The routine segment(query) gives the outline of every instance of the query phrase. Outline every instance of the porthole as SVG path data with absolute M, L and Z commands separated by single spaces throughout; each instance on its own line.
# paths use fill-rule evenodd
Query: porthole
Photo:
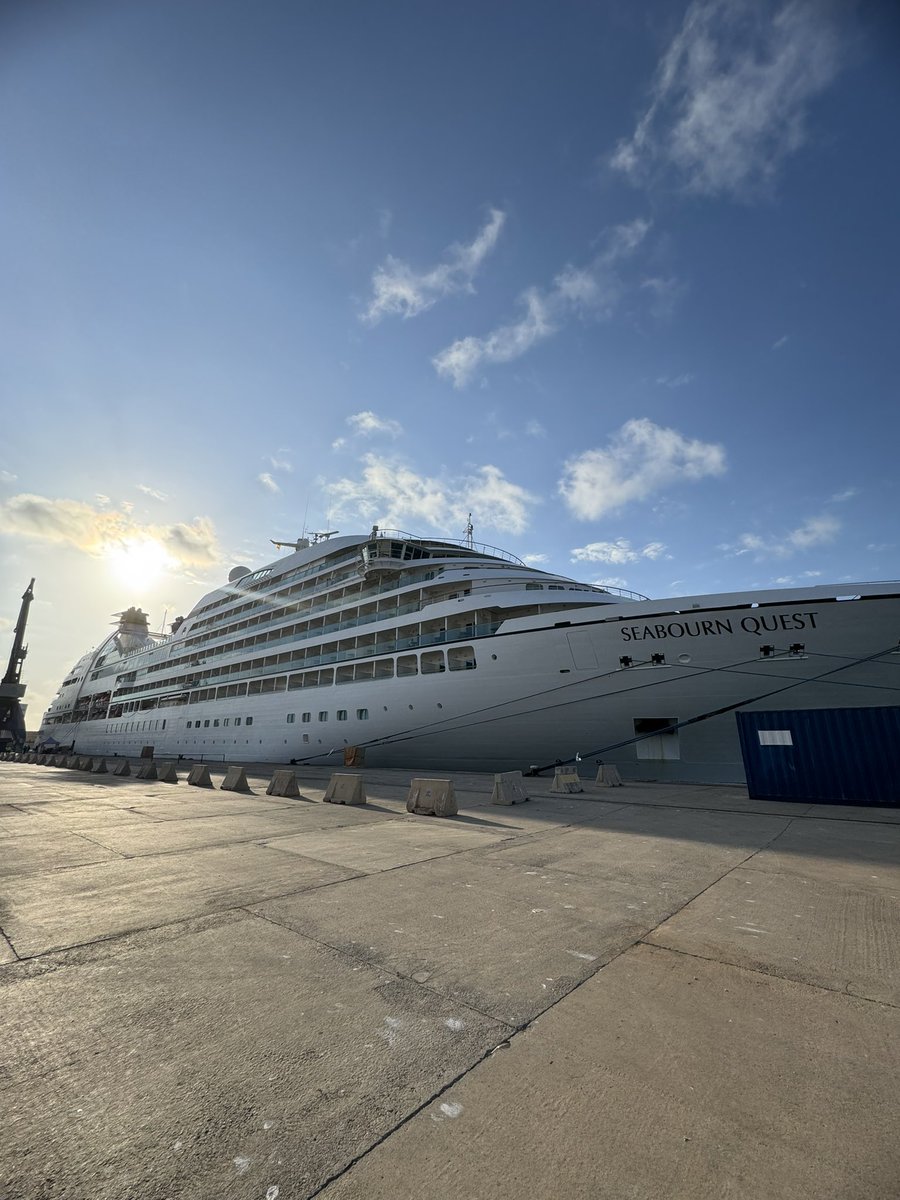
M 408 705 L 409 710 L 413 710 L 413 707 L 415 707 L 411 704 Z
M 492 660 L 497 660 L 497 656 L 496 654 L 492 654 L 491 656 Z
M 691 661 L 691 655 L 687 653 L 683 653 L 678 655 L 678 662 L 683 665 L 688 665 Z
M 440 702 L 438 702 L 436 706 L 438 709 L 442 709 L 443 707 L 442 703 Z

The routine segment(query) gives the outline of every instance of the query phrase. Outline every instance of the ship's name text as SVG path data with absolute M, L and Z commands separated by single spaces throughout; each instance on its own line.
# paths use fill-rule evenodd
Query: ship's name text
M 663 623 L 625 626 L 621 627 L 621 636 L 626 642 L 643 640 L 709 636 L 732 634 L 736 631 L 731 618 L 715 619 L 682 620 Z M 738 630 L 760 636 L 765 633 L 790 632 L 817 628 L 817 612 L 812 612 L 748 615 L 741 618 L 738 624 Z

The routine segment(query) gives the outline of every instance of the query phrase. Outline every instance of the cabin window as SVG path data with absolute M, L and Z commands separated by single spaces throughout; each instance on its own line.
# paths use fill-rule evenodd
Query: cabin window
M 398 657 L 396 673 L 398 677 L 407 676 L 412 676 L 418 674 L 418 667 L 417 656 L 413 654 Z
M 310 738 L 309 734 L 304 733 L 302 736 L 302 739 L 304 743 L 309 743 Z
M 336 717 L 338 721 L 346 721 L 348 717 L 347 710 L 337 710 Z
M 421 658 L 421 674 L 438 673 L 445 671 L 445 663 L 443 651 L 431 651 L 422 653 Z
M 303 723 L 309 723 L 311 720 L 311 712 L 303 712 L 301 719 Z
M 214 719 L 213 722 L 213 726 L 215 727 L 219 727 L 220 723 L 219 719 Z
M 205 719 L 203 725 L 204 728 L 208 728 L 210 724 L 210 723 L 209 719 Z
M 295 723 L 295 713 L 288 713 L 286 717 L 286 723 L 291 724 Z
M 448 663 L 450 671 L 475 669 L 477 664 L 473 647 L 453 647 L 448 652 Z
M 227 728 L 230 724 L 230 718 L 224 718 L 223 721 L 223 726 Z
M 318 718 L 319 722 L 326 722 L 328 719 L 328 711 L 320 711 L 318 714 Z
M 234 722 L 235 726 L 240 726 L 242 722 L 242 718 L 240 717 L 235 717 Z
M 251 716 L 247 716 L 249 717 L 246 717 L 245 723 L 248 727 L 249 726 L 253 724 L 253 717 Z
M 358 720 L 364 720 L 368 719 L 369 713 L 367 708 L 361 708 L 356 710 L 356 715 Z

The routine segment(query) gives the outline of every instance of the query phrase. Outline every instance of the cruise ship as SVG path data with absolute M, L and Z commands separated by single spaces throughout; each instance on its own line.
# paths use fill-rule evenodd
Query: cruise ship
M 900 583 L 858 583 L 655 600 L 577 581 L 530 567 L 512 554 L 473 542 L 434 539 L 376 527 L 366 536 L 316 535 L 287 544 L 291 552 L 259 570 L 235 567 L 224 585 L 207 595 L 164 636 L 151 633 L 147 614 L 134 606 L 120 613 L 111 635 L 74 665 L 43 718 L 37 744 L 92 755 L 136 755 L 149 745 L 156 756 L 223 762 L 348 764 L 484 771 L 542 768 L 585 760 L 617 764 L 623 777 L 742 784 L 745 778 L 735 713 L 748 710 L 857 708 L 900 705 Z

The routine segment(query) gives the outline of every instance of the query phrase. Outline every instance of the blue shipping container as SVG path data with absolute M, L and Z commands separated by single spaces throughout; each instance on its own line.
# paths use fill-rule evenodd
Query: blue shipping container
M 900 706 L 811 710 L 736 712 L 736 716 L 749 792 L 752 798 L 798 800 L 851 804 L 900 805 Z

